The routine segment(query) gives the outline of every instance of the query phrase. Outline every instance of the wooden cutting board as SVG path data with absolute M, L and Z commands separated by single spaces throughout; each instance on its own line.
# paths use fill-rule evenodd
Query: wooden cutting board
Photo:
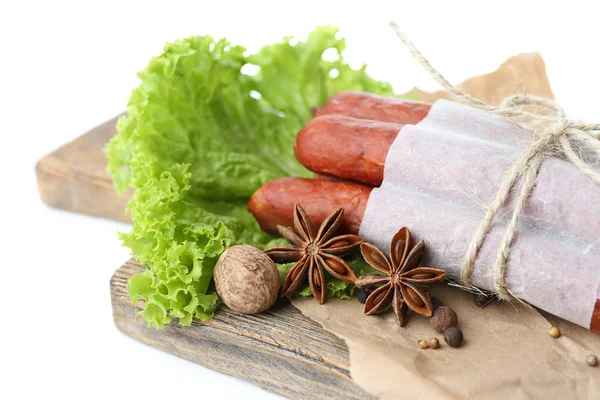
M 131 222 L 130 217 L 126 215 L 124 210 L 131 193 L 118 196 L 113 186 L 111 177 L 107 171 L 107 160 L 103 149 L 116 133 L 115 125 L 118 117 L 115 117 L 46 156 L 39 161 L 36 166 L 36 175 L 40 197 L 43 202 L 52 207 L 120 221 Z
M 173 323 L 162 330 L 147 327 L 146 323 L 138 314 L 144 307 L 143 301 L 134 306 L 127 293 L 126 284 L 131 275 L 144 271 L 144 266 L 132 259 L 116 270 L 110 282 L 110 289 L 114 321 L 117 328 L 128 336 L 159 349 L 215 370 L 250 381 L 267 390 L 295 399 L 370 399 L 374 397 L 355 384 L 350 376 L 348 347 L 342 339 L 323 329 L 321 325 L 305 316 L 285 299 L 281 299 L 272 310 L 258 315 L 244 315 L 222 306 L 211 321 L 194 321 L 190 327 L 182 327 Z M 36 172 L 40 196 L 43 202 L 52 207 L 120 221 L 131 221 L 124 211 L 129 194 L 117 196 L 106 168 L 105 145 L 115 133 L 116 117 L 41 159 L 36 166 Z

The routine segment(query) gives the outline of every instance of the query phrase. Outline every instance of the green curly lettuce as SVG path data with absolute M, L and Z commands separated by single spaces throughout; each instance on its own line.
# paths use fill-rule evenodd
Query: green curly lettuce
M 127 207 L 133 222 L 132 230 L 119 236 L 136 259 L 148 266 L 146 271 L 131 278 L 128 284 L 128 292 L 135 304 L 142 298 L 147 304 L 142 314 L 150 326 L 161 328 L 175 318 L 183 325 L 190 325 L 193 318 L 211 319 L 219 300 L 211 285 L 214 266 L 220 254 L 233 244 L 248 244 L 263 248 L 283 243 L 281 239 L 264 234 L 247 210 L 247 202 L 252 193 L 267 181 L 283 176 L 310 176 L 292 155 L 295 135 L 311 117 L 311 107 L 322 105 L 328 97 L 341 90 L 360 90 L 389 95 L 392 91 L 389 84 L 376 81 L 366 74 L 365 67 L 354 70 L 341 58 L 346 42 L 337 37 L 337 28 L 321 27 L 309 34 L 307 41 L 294 43 L 290 38 L 262 48 L 257 54 L 248 54 L 245 48 L 207 36 L 197 36 L 167 44 L 160 56 L 153 58 L 139 76 L 141 83 L 133 91 L 128 104 L 128 113 L 117 122 L 118 135 L 108 144 L 109 169 L 119 193 L 133 187 L 134 193 Z M 347 297 L 354 290 L 343 282 L 333 281 L 328 285 L 330 296 Z M 333 57 L 322 58 L 325 51 L 338 55 Z

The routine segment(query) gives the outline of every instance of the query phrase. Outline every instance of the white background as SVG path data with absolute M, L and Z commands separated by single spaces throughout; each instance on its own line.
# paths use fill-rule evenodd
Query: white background
M 339 26 L 348 40 L 348 57 L 355 62 L 367 61 L 375 78 L 391 80 L 399 93 L 415 85 L 425 89 L 438 89 L 435 83 L 413 61 L 387 27 L 387 21 L 394 18 L 425 55 L 450 81 L 458 82 L 470 76 L 492 71 L 506 58 L 519 52 L 540 51 L 545 59 L 554 93 L 570 116 L 600 122 L 600 29 L 596 2 L 538 2 L 418 2 L 361 1 L 356 4 L 327 2 L 226 2 L 142 2 L 82 1 L 77 3 L 13 1 L 0 4 L 0 203 L 3 216 L 0 220 L 0 297 L 3 301 L 0 328 L 0 386 L 5 398 L 59 397 L 140 398 L 276 398 L 257 387 L 160 352 L 124 336 L 112 324 L 108 282 L 114 270 L 128 257 L 128 250 L 119 246 L 116 230 L 127 230 L 127 225 L 50 209 L 39 202 L 34 173 L 35 162 L 47 153 L 124 110 L 131 90 L 137 83 L 136 72 L 169 41 L 194 34 L 213 34 L 254 49 L 287 35 L 302 35 L 321 23 Z

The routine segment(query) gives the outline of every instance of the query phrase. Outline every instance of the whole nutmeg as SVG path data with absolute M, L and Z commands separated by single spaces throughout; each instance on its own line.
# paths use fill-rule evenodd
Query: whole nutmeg
M 462 344 L 463 340 L 463 332 L 458 328 L 454 326 L 452 326 L 444 331 L 444 339 L 446 343 L 450 346 L 455 348 L 460 346 Z
M 221 255 L 214 269 L 214 277 L 217 293 L 225 304 L 230 308 L 239 312 L 249 314 L 258 313 L 266 310 L 272 306 L 278 298 L 280 281 L 280 275 L 274 262 L 262 251 L 254 247 L 245 245 L 237 245 L 229 248 Z
M 429 345 L 427 340 L 422 339 L 418 341 L 419 347 L 422 349 L 426 349 Z
M 438 332 L 442 333 L 450 327 L 457 325 L 458 321 L 457 315 L 454 310 L 449 307 L 445 306 L 440 306 L 435 310 L 430 318 L 430 323 Z

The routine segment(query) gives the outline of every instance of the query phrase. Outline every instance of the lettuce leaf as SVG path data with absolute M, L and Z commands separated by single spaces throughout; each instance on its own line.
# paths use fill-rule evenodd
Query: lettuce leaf
M 128 284 L 128 292 L 134 303 L 143 299 L 147 304 L 141 315 L 152 326 L 161 328 L 175 317 L 181 325 L 189 325 L 194 318 L 211 319 L 219 300 L 211 285 L 214 266 L 220 254 L 229 246 L 242 243 L 264 248 L 283 243 L 282 239 L 264 234 L 247 210 L 247 199 L 265 182 L 281 176 L 311 176 L 293 157 L 294 136 L 311 117 L 311 108 L 322 105 L 328 97 L 341 90 L 360 90 L 389 95 L 392 91 L 389 84 L 375 81 L 366 74 L 365 67 L 354 71 L 342 58 L 345 42 L 333 27 L 321 27 L 310 33 L 306 42 L 297 42 L 289 37 L 278 43 L 263 47 L 257 54 L 247 54 L 246 48 L 207 36 L 197 36 L 167 44 L 160 56 L 153 58 L 139 76 L 141 83 L 133 92 L 128 103 L 128 113 L 117 122 L 118 133 L 108 145 L 109 170 L 119 193 L 131 188 L 135 189 L 127 208 L 133 220 L 132 231 L 119 234 L 124 245 L 132 249 L 132 256 L 149 267 L 144 273 L 132 277 Z M 329 286 L 331 296 L 348 297 L 353 291 L 346 283 L 332 281 Z M 337 54 L 327 60 L 322 59 L 325 51 Z

